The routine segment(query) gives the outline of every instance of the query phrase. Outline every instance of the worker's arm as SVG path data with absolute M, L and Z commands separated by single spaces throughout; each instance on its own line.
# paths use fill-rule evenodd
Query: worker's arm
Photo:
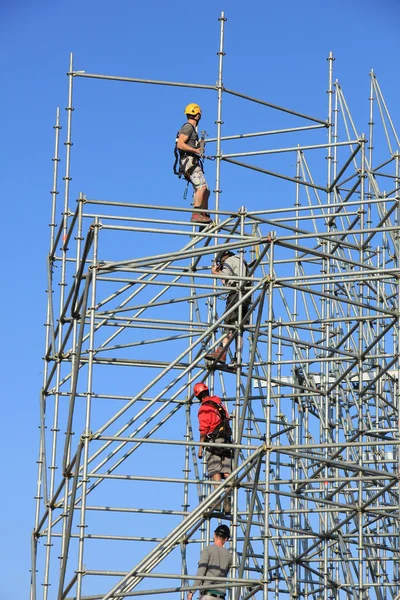
M 189 138 L 189 136 L 183 133 L 181 133 L 178 138 L 177 142 L 177 146 L 178 150 L 185 151 L 190 153 L 197 154 L 201 155 L 201 148 L 192 148 L 194 147 L 187 145 L 187 141 Z
M 221 271 L 220 267 L 214 262 L 212 264 L 211 271 L 213 275 L 218 275 Z
M 213 262 L 211 269 L 212 274 L 216 276 L 219 275 L 223 274 L 223 268 L 221 271 L 221 268 L 217 265 L 214 263 Z M 226 279 L 220 278 L 222 279 L 220 279 L 223 285 L 226 285 Z M 228 277 L 228 274 L 227 275 Z
M 200 460 L 203 456 L 203 446 L 200 445 L 199 447 L 198 454 L 198 458 L 200 458 Z M 200 443 L 206 441 L 206 434 L 200 434 Z

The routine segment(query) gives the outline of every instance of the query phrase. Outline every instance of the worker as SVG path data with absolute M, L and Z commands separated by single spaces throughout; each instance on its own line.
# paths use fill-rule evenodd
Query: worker
M 227 286 L 237 288 L 237 291 L 229 291 L 227 296 L 225 313 L 239 301 L 239 289 L 241 282 L 237 280 L 229 280 L 230 276 L 240 277 L 239 275 L 248 276 L 248 264 L 243 260 L 243 273 L 241 274 L 241 270 L 240 257 L 233 252 L 226 250 L 222 250 L 217 254 L 211 269 L 212 275 L 220 275 L 223 285 Z M 227 331 L 220 345 L 214 350 L 206 354 L 205 358 L 208 360 L 214 360 L 223 364 L 226 364 L 226 348 L 233 334 L 232 329 Z M 242 303 L 242 325 L 247 324 L 251 316 L 245 317 L 249 310 L 251 303 L 251 298 L 249 297 Z M 226 325 L 234 325 L 237 323 L 239 314 L 239 306 L 225 318 Z M 237 367 L 237 335 L 235 341 L 236 347 L 233 359 L 230 364 L 231 367 Z
M 191 218 L 191 222 L 205 224 L 213 223 L 207 211 L 210 192 L 204 174 L 202 160 L 204 148 L 200 146 L 197 130 L 198 124 L 201 118 L 202 112 L 199 104 L 191 103 L 186 106 L 185 111 L 187 122 L 180 129 L 177 135 L 176 147 L 179 152 L 179 169 L 178 173 L 183 175 L 192 184 L 194 191 L 194 208 L 198 209 L 202 209 L 202 212 L 194 212 Z
M 210 396 L 208 386 L 203 383 L 197 383 L 194 387 L 194 395 L 200 400 L 201 404 L 198 413 L 200 440 L 198 455 L 200 459 L 203 457 L 203 447 L 200 442 L 213 442 L 217 444 L 223 444 L 232 443 L 232 434 L 229 422 L 229 416 L 227 410 L 218 396 Z M 207 447 L 205 454 L 208 477 L 218 484 L 229 476 L 232 471 L 232 450 L 229 448 L 217 447 Z M 231 513 L 231 498 L 228 494 L 223 501 L 223 511 L 226 515 Z
M 202 550 L 196 575 L 198 577 L 206 576 L 211 577 L 227 577 L 230 568 L 233 562 L 232 553 L 223 546 L 230 537 L 230 529 L 225 525 L 219 525 L 214 532 L 214 544 L 207 546 Z M 218 580 L 214 581 L 210 579 L 206 581 L 196 580 L 194 585 L 207 586 L 207 589 L 199 591 L 201 600 L 213 600 L 216 598 L 225 599 L 225 589 L 218 586 L 222 584 Z M 195 592 L 188 592 L 188 600 L 191 600 Z

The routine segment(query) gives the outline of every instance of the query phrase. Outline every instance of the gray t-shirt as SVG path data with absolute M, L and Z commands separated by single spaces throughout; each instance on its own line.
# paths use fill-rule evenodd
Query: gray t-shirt
M 205 546 L 202 552 L 200 558 L 197 571 L 196 576 L 200 577 L 205 575 L 209 577 L 215 576 L 218 577 L 226 577 L 233 562 L 232 554 L 226 548 L 215 545 Z M 213 584 L 221 585 L 222 582 L 208 580 L 205 582 L 196 580 L 193 585 L 207 585 L 207 591 L 214 591 Z M 224 593 L 224 588 L 215 588 L 215 590 L 222 594 Z
M 241 276 L 240 269 L 240 259 L 238 255 L 230 256 L 223 262 L 222 270 L 221 272 L 225 275 L 232 275 L 236 277 Z M 238 287 L 240 282 L 236 280 L 232 280 L 224 279 L 224 285 Z M 243 276 L 247 276 L 247 270 L 244 264 L 243 272 Z
M 194 148 L 198 148 L 199 147 L 199 143 L 198 136 L 196 129 L 189 123 L 187 123 L 183 125 L 179 131 L 179 135 L 183 134 L 188 136 L 187 145 L 188 145 Z

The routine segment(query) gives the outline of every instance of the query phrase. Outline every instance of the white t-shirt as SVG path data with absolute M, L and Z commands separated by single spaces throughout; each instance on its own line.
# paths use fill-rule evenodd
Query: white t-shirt
M 240 270 L 240 258 L 237 254 L 232 256 L 228 256 L 228 258 L 224 261 L 221 272 L 225 275 L 232 275 L 238 277 L 241 275 Z M 240 282 L 236 280 L 232 280 L 224 279 L 224 285 L 238 287 Z M 245 263 L 243 266 L 243 271 L 242 275 L 247 277 L 247 266 Z

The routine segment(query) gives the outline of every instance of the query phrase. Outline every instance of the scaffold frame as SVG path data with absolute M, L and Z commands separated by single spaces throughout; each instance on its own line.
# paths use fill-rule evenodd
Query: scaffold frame
M 328 56 L 327 120 L 321 119 L 226 88 L 223 83 L 225 14 L 221 13 L 216 85 L 139 79 L 75 71 L 70 57 L 62 208 L 57 201 L 60 157 L 60 110 L 56 112 L 50 233 L 43 388 L 40 394 L 40 441 L 35 521 L 32 537 L 31 600 L 104 600 L 150 596 L 185 598 L 188 591 L 208 588 L 195 582 L 195 566 L 201 548 L 211 540 L 214 526 L 221 521 L 231 526 L 232 572 L 216 586 L 227 591 L 229 600 L 267 599 L 336 600 L 396 600 L 400 592 L 399 548 L 399 379 L 399 322 L 400 142 L 376 75 L 372 70 L 367 137 L 357 130 L 340 83 L 333 77 L 333 53 Z M 212 224 L 199 229 L 187 220 L 193 208 L 89 198 L 81 192 L 73 211 L 70 207 L 73 89 L 78 78 L 210 90 L 217 93 L 216 137 L 207 140 L 215 146 Z M 204 461 L 198 459 L 197 405 L 192 386 L 202 380 L 228 404 L 233 430 L 233 473 L 215 488 L 207 478 Z M 224 210 L 221 206 L 221 169 L 223 162 L 277 179 L 284 187 L 286 200 L 273 208 Z M 224 94 L 298 118 L 299 126 L 224 136 L 222 108 Z M 244 138 L 293 135 L 310 135 L 310 143 L 244 152 L 223 152 L 223 144 Z M 233 251 L 241 258 L 241 274 L 224 286 L 210 271 L 210 263 L 221 248 Z M 227 350 L 230 360 L 236 354 L 237 368 L 204 358 L 209 350 L 218 348 L 227 328 L 232 333 Z M 167 236 L 174 250 L 142 255 L 142 236 Z M 296 159 L 292 173 L 265 168 L 257 159 L 289 154 Z M 121 234 L 132 240 L 118 261 L 106 254 Z M 238 302 L 226 311 L 220 298 L 228 290 L 239 290 Z M 222 514 L 220 502 L 232 494 L 232 514 Z M 223 324 L 227 316 L 237 310 L 238 318 L 234 325 Z M 164 497 L 167 507 L 156 504 Z

